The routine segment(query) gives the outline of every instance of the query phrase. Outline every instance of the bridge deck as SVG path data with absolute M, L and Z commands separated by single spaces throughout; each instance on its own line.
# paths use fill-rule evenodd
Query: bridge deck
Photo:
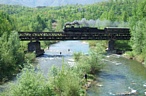
M 38 41 L 43 40 L 109 40 L 113 39 L 118 40 L 129 40 L 130 38 L 131 37 L 129 32 L 123 32 L 115 33 L 101 32 L 97 33 L 99 32 L 76 32 L 72 33 L 58 32 L 18 32 L 20 40 L 25 41 L 36 40 L 40 40 Z

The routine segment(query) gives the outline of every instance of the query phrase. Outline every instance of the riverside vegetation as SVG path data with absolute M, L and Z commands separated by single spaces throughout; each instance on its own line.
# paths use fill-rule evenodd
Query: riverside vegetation
M 20 76 L 18 76 L 18 81 L 15 83 L 11 83 L 10 87 L 4 92 L 0 95 L 3 96 L 45 96 L 85 96 L 86 94 L 86 89 L 85 85 L 90 81 L 97 78 L 94 78 L 94 76 L 97 72 L 101 71 L 100 70 L 103 66 L 103 64 L 101 60 L 101 53 L 98 53 L 92 50 L 93 51 L 89 53 L 89 56 L 85 56 L 84 54 L 80 53 L 75 53 L 74 57 L 76 62 L 74 66 L 72 67 L 68 66 L 70 65 L 64 63 L 61 68 L 55 67 L 57 66 L 52 66 L 47 78 L 43 75 L 39 69 L 37 71 L 31 64 L 27 66 L 27 64 L 22 70 L 22 72 Z M 87 82 L 84 77 L 85 73 L 88 74 L 88 77 Z M 93 49 L 96 50 L 100 48 L 98 48 Z M 100 52 L 102 51 L 97 50 Z
M 96 27 L 101 28 L 113 26 L 124 27 L 129 27 L 131 32 L 131 36 L 132 36 L 130 41 L 116 41 L 116 44 L 120 44 L 115 46 L 117 47 L 121 47 L 123 50 L 125 47 L 132 48 L 132 51 L 126 53 L 129 57 L 130 58 L 135 58 L 139 61 L 144 63 L 145 66 L 146 64 L 146 53 L 145 55 L 146 47 L 145 41 L 146 39 L 146 33 L 145 35 L 146 27 L 146 1 L 144 0 L 109 0 L 106 2 L 102 2 L 84 6 L 82 5 L 71 5 L 55 7 L 32 8 L 21 6 L 15 5 L 17 6 L 9 5 L 0 5 L 0 45 L 1 43 L 0 50 L 0 81 L 3 82 L 7 81 L 9 77 L 10 78 L 17 73 L 23 68 L 25 62 L 26 64 L 28 58 L 32 57 L 30 58 L 33 60 L 35 56 L 34 54 L 30 54 L 33 55 L 29 57 L 29 55 L 23 53 L 23 51 L 27 48 L 26 46 L 28 42 L 20 42 L 17 32 L 20 31 L 42 31 L 46 32 L 50 31 L 54 32 L 58 31 L 62 31 L 63 25 L 67 22 L 71 22 L 75 20 L 80 20 L 90 27 Z M 107 47 L 106 45 L 107 41 L 103 41 L 102 40 L 101 45 L 105 47 L 103 49 Z M 62 90 L 54 89 L 57 93 L 54 94 L 58 94 Z M 50 42 L 43 42 L 44 46 Z M 61 73 L 57 73 L 60 74 L 65 74 L 66 70 Z M 64 88 L 69 87 L 69 85 Z M 63 93 L 61 94 L 67 94 L 65 93 L 67 92 Z M 51 88 L 55 88 L 53 87 L 48 87 Z M 91 23 L 91 22 L 91 21 L 95 23 Z M 27 76 L 27 72 L 26 70 L 26 74 Z M 22 71 L 22 75 L 23 77 L 23 73 Z M 39 76 L 41 75 L 35 74 Z M 47 89 L 43 89 L 41 90 L 45 90 Z M 49 89 L 47 90 L 51 90 L 53 89 Z M 61 75 L 60 78 L 62 78 Z M 36 79 L 35 76 L 34 79 Z M 90 43 L 93 44 L 95 43 Z M 83 57 L 86 58 L 88 57 Z M 65 67 L 64 70 L 66 69 Z M 73 76 L 75 75 L 70 75 Z M 20 80 L 21 82 L 21 77 Z M 56 82 L 58 81 L 53 81 Z

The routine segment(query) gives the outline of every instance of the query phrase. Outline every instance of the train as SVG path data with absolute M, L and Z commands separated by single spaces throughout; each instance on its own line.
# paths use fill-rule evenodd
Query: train
M 80 27 L 80 24 L 77 22 L 73 22 L 75 23 L 66 23 L 64 27 L 63 31 L 67 33 L 76 32 L 95 32 L 102 31 L 102 30 L 95 27 Z
M 101 33 L 106 33 L 107 34 L 108 33 L 113 34 L 124 33 L 125 35 L 125 33 L 129 34 L 130 33 L 130 29 L 126 27 L 106 27 L 103 29 L 99 29 L 95 27 L 80 27 L 80 24 L 77 22 L 73 22 L 75 23 L 66 23 L 64 26 L 63 32 L 65 33 L 69 33 L 67 34 L 71 33 L 69 34 L 75 33 L 73 34 L 78 33 L 82 33 L 80 32 L 84 33 L 88 33 L 86 32 L 90 33 L 88 32 L 93 33 L 98 33 L 96 32 L 100 33 L 103 32 Z

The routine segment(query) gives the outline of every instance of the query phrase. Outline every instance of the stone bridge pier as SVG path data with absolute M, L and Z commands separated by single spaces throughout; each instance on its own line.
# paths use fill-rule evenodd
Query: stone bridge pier
M 32 41 L 28 43 L 28 52 L 35 52 L 36 56 L 38 56 L 44 54 L 44 50 L 42 48 L 41 50 L 41 45 L 39 41 L 33 42 Z
M 109 40 L 108 45 L 108 51 L 113 51 L 114 50 L 115 40 Z
M 108 41 L 108 48 L 105 50 L 109 53 L 116 53 L 116 51 L 114 47 L 115 45 L 115 40 L 112 39 Z

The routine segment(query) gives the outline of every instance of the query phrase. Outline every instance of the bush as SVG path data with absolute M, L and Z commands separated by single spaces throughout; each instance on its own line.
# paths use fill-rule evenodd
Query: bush
M 80 57 L 81 59 L 82 53 L 81 52 L 77 52 L 73 54 L 74 59 L 75 61 L 79 61 Z
M 123 55 L 127 57 L 126 58 L 132 59 L 134 56 L 134 55 L 132 51 L 128 51 Z
M 65 64 L 63 64 L 62 68 L 58 68 L 54 66 L 52 68 L 50 76 L 49 74 L 49 79 L 47 79 L 39 72 L 35 72 L 34 68 L 29 66 L 30 67 L 27 67 L 22 70 L 22 74 L 18 77 L 18 81 L 17 82 L 12 84 L 7 92 L 2 94 L 2 96 L 53 96 L 51 95 L 60 96 L 76 96 L 85 95 L 86 93 L 84 87 L 84 86 L 86 82 L 84 78 L 85 73 L 88 74 L 89 78 L 95 79 L 93 75 L 89 75 L 92 74 L 90 73 L 95 74 L 101 69 L 102 65 L 101 58 L 100 60 L 101 55 L 101 51 L 98 51 L 100 52 L 93 50 L 95 51 L 90 52 L 89 56 L 84 56 L 83 54 L 79 53 L 74 53 L 77 55 L 74 55 L 76 59 L 79 62 L 76 62 L 76 66 L 72 67 L 70 67 Z M 31 59 L 31 58 L 29 57 L 33 57 L 28 54 L 26 54 L 25 58 Z M 97 49 L 99 48 L 94 48 Z M 31 55 L 33 55 L 32 53 Z
M 65 65 L 63 65 L 62 69 L 55 67 L 52 68 L 51 72 L 52 72 L 50 76 L 49 74 L 49 79 L 47 79 L 40 73 L 42 72 L 35 72 L 34 68 L 29 66 L 30 67 L 25 67 L 22 71 L 22 73 L 18 78 L 17 82 L 15 83 L 10 84 L 10 88 L 5 91 L 4 93 L 0 94 L 2 96 L 55 96 L 81 96 L 79 95 L 84 94 L 85 90 L 80 87 L 82 87 L 81 80 L 83 78 L 79 78 L 79 77 L 78 73 L 73 70 L 73 69 L 68 67 Z
M 54 89 L 54 93 L 57 95 L 62 96 L 80 96 L 81 92 L 80 91 L 81 87 L 80 83 L 80 79 L 77 73 L 75 73 L 70 69 L 67 67 L 66 68 L 63 64 L 62 70 L 61 68 L 60 71 L 58 71 L 56 69 L 58 68 L 54 68 L 53 67 L 53 71 L 51 72 L 56 74 L 52 76 L 54 77 L 50 79 L 52 79 L 51 82 L 52 80 L 51 84 L 53 89 Z M 54 71 L 54 69 L 57 71 L 55 73 Z
M 101 57 L 97 55 L 100 55 L 92 52 L 88 55 L 90 56 L 85 56 L 81 58 L 79 62 L 77 63 L 77 67 L 78 71 L 81 71 L 82 69 L 82 73 L 81 74 L 87 73 L 96 74 L 99 70 L 100 72 L 100 70 L 103 66 L 102 62 L 100 58 Z
M 103 62 L 101 61 L 102 55 L 105 51 L 104 50 L 103 46 L 98 43 L 97 42 L 96 47 L 93 48 L 91 52 L 90 50 L 89 56 L 83 56 L 83 54 L 78 53 L 77 55 L 77 52 L 74 56 L 74 58 L 77 58 L 76 62 L 77 60 L 77 69 L 76 69 L 81 76 L 85 74 L 86 73 L 96 74 L 99 70 L 100 72 L 100 70 L 103 66 Z
M 32 62 L 35 61 L 36 56 L 35 53 L 26 53 L 25 56 L 25 61 L 27 62 L 28 61 Z
M 90 73 L 94 74 L 98 72 L 99 70 L 100 72 L 100 70 L 103 66 L 102 62 L 100 58 L 101 57 L 97 55 L 100 55 L 92 52 L 88 58 L 87 60 L 86 58 L 87 63 L 89 64 L 91 69 L 90 68 Z
M 2 96 L 52 96 L 52 91 L 51 91 L 47 82 L 44 76 L 39 72 L 35 72 L 34 69 L 35 68 L 24 68 L 20 77 L 18 77 L 18 81 L 15 83 L 11 84 L 9 91 L 8 89 L 7 92 L 3 93 Z
M 90 73 L 91 66 L 90 66 L 88 62 L 87 63 L 88 57 L 86 56 L 82 56 L 82 57 L 77 63 L 77 68 L 76 69 L 81 76 L 82 76 L 86 73 Z
M 20 42 L 18 37 L 18 33 L 16 32 L 12 32 L 11 34 L 7 34 L 7 32 L 5 32 L 0 38 L 0 43 L 1 47 L 0 48 L 0 81 L 4 82 L 13 77 L 13 75 L 17 73 L 18 72 L 21 65 L 23 64 L 24 60 L 24 54 L 22 50 L 21 51 Z

